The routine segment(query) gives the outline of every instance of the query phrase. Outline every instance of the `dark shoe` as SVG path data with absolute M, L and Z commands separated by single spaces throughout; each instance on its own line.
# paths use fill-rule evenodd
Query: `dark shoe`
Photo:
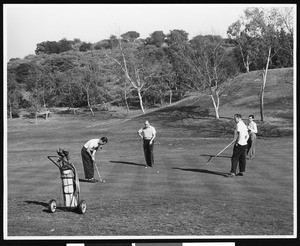
M 238 176 L 245 176 L 245 173 L 243 172 L 241 172 L 236 175 Z
M 227 174 L 229 175 L 225 177 L 232 178 L 236 176 L 234 173 L 229 173 L 231 174 Z

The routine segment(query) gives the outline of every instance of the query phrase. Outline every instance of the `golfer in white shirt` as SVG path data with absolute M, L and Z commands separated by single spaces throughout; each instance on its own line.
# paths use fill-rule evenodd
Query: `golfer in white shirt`
M 100 146 L 100 148 L 102 148 L 101 146 L 106 144 L 108 141 L 109 140 L 105 137 L 100 138 L 102 139 L 92 139 L 86 142 L 82 148 L 81 153 L 83 163 L 85 178 L 86 179 L 91 182 L 96 182 L 98 181 L 94 179 L 94 169 L 95 155 Z
M 147 120 L 144 125 L 137 133 L 143 140 L 143 144 L 144 154 L 146 162 L 146 168 L 149 167 L 153 167 L 154 165 L 154 156 L 153 152 L 154 148 L 154 140 L 156 136 L 156 131 L 154 127 L 150 125 L 149 121 Z
M 233 153 L 231 159 L 231 169 L 229 177 L 233 177 L 237 175 L 241 176 L 244 176 L 245 171 L 246 167 L 246 159 L 247 143 L 249 136 L 247 127 L 243 121 L 242 122 L 242 117 L 239 113 L 234 115 L 234 120 L 236 124 L 236 127 L 234 135 L 235 144 L 233 149 Z M 240 173 L 236 174 L 238 163 L 239 165 L 239 169 Z

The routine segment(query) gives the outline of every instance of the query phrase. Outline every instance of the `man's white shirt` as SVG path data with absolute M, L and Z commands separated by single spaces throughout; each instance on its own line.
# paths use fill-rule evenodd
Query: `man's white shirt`
M 92 139 L 90 140 L 84 144 L 84 146 L 86 149 L 90 149 L 93 150 L 99 146 L 100 139 Z
M 248 129 L 252 131 L 250 132 L 257 134 L 258 130 L 257 132 L 257 126 L 255 122 L 253 121 L 251 121 L 248 126 Z
M 150 140 L 156 132 L 155 128 L 152 126 L 150 126 L 147 128 L 144 127 L 139 130 L 139 134 L 141 134 L 142 135 L 144 139 Z
M 248 131 L 247 127 L 243 121 L 242 120 L 240 121 L 236 124 L 236 132 L 239 132 L 239 135 L 238 144 L 243 146 L 246 145 L 247 145 L 247 141 L 249 137 Z

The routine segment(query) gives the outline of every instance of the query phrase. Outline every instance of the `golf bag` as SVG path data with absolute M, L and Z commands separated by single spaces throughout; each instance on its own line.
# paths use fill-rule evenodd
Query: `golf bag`
M 76 170 L 75 166 L 70 162 L 69 152 L 63 149 L 59 148 L 57 151 L 58 156 L 47 156 L 48 159 L 58 167 L 60 171 L 60 175 L 62 182 L 62 189 L 64 204 L 62 205 L 58 205 L 55 199 L 51 199 L 48 204 L 49 212 L 54 213 L 57 207 L 62 207 L 68 209 L 78 209 L 79 213 L 83 214 L 86 210 L 86 200 L 79 200 L 79 195 L 80 191 L 79 180 Z
M 64 202 L 65 206 L 70 207 L 75 207 L 78 205 L 79 185 L 79 181 L 78 179 L 76 170 L 73 164 L 69 162 L 69 152 L 65 150 L 60 148 L 57 152 L 59 156 L 59 158 L 57 162 L 60 164 L 60 170 L 62 182 L 62 186 Z

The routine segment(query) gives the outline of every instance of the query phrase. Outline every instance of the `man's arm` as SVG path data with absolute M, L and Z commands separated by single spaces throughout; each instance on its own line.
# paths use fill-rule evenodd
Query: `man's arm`
M 149 143 L 151 145 L 152 144 L 154 139 L 155 139 L 156 135 L 156 133 L 154 133 L 153 132 L 152 137 Z
M 142 138 L 143 138 L 142 134 L 140 133 L 142 133 L 142 129 L 141 129 L 139 130 L 138 130 L 137 134 Z
M 154 127 L 153 128 L 152 137 L 149 143 L 151 145 L 152 144 L 154 139 L 155 139 L 156 135 L 156 131 Z
M 91 154 L 92 160 L 95 161 L 95 155 L 97 150 L 93 150 Z

